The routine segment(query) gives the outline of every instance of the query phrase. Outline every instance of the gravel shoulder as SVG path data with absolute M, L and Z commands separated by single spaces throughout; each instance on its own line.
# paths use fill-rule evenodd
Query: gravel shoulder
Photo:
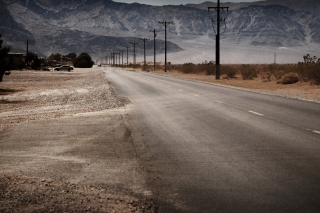
M 308 82 L 299 82 L 295 84 L 281 85 L 283 84 L 276 84 L 277 80 L 273 79 L 267 81 L 261 76 L 252 80 L 243 80 L 240 75 L 235 78 L 216 80 L 214 76 L 210 76 L 203 74 L 185 74 L 174 70 L 169 72 L 157 71 L 149 71 L 152 73 L 168 76 L 190 80 L 203 82 L 208 83 L 216 84 L 222 86 L 234 87 L 238 89 L 248 90 L 254 92 L 279 96 L 296 99 L 316 102 L 320 102 L 320 85 L 312 85 Z
M 127 127 L 125 118 L 130 108 L 129 101 L 115 96 L 100 68 L 96 67 L 92 69 L 76 69 L 72 72 L 13 71 L 10 76 L 5 76 L 4 81 L 0 85 L 0 205 L 0 212 L 156 212 L 157 208 L 152 200 L 152 194 L 147 188 L 141 173 L 130 131 Z

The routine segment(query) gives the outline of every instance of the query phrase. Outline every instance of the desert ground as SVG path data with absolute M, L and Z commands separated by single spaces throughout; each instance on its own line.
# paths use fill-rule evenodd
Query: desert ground
M 5 76 L 0 88 L 0 212 L 156 212 L 156 207 L 143 183 L 131 138 L 124 120 L 126 112 L 125 106 L 129 104 L 128 99 L 116 97 L 103 73 L 97 67 L 90 69 L 76 69 L 72 72 L 21 71 L 12 71 L 11 75 Z
M 0 85 L 0 212 L 157 212 L 157 206 L 153 202 L 147 187 L 142 181 L 141 172 L 125 117 L 130 107 L 130 101 L 123 97 L 117 97 L 108 81 L 99 67 L 95 67 L 91 69 L 76 69 L 72 72 L 36 71 L 25 70 L 19 71 L 12 71 L 11 75 L 4 77 L 4 81 Z M 252 80 L 243 80 L 239 78 L 215 80 L 214 76 L 183 74 L 174 71 L 166 72 L 156 70 L 155 74 L 164 75 L 180 78 L 235 87 L 259 93 L 265 93 L 306 100 L 320 102 L 320 86 L 302 82 L 290 85 L 280 85 L 273 81 L 265 82 L 260 78 Z
M 184 74 L 180 72 L 174 70 L 167 72 L 156 70 L 158 71 L 150 71 L 150 72 L 158 74 L 170 76 L 180 78 L 208 83 L 218 84 L 224 86 L 231 86 L 240 89 L 250 90 L 254 92 L 276 95 L 290 98 L 294 98 L 302 100 L 320 102 L 320 85 L 309 84 L 311 82 L 299 82 L 295 84 L 289 84 L 285 85 L 281 84 L 277 84 L 277 79 L 272 79 L 269 81 L 265 81 L 264 77 L 258 75 L 258 77 L 252 80 L 243 80 L 240 75 L 237 75 L 236 78 L 228 79 L 223 79 L 223 75 L 220 80 L 216 80 L 214 76 L 210 76 L 203 74 Z

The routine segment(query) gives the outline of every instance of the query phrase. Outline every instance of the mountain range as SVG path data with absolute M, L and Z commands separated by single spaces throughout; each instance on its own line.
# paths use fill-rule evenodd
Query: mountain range
M 52 53 L 87 52 L 96 59 L 105 56 L 111 52 L 120 50 L 134 42 L 140 43 L 135 47 L 139 57 L 143 54 L 143 41 L 139 38 L 151 38 L 146 43 L 147 53 L 150 57 L 153 53 L 153 28 L 158 30 L 157 41 L 157 54 L 164 54 L 164 25 L 159 23 L 165 21 L 172 22 L 167 29 L 169 58 L 174 63 L 194 62 L 199 63 L 205 60 L 214 60 L 215 48 L 215 26 L 216 14 L 214 10 L 208 11 L 208 7 L 216 6 L 215 2 L 205 2 L 201 4 L 154 6 L 135 3 L 131 4 L 114 2 L 110 0 L 68 0 L 0 0 L 0 32 L 3 36 L 4 45 L 10 46 L 12 51 L 25 52 L 26 40 L 29 40 L 30 45 L 29 49 L 43 56 L 47 56 Z M 320 8 L 320 2 L 316 0 L 285 0 L 279 1 L 268 0 L 248 3 L 234 3 L 222 4 L 230 9 L 222 13 L 222 29 L 221 40 L 222 62 L 229 63 L 266 63 L 274 61 L 274 53 L 278 54 L 278 60 L 285 62 L 295 62 L 306 53 L 319 54 L 320 46 L 320 16 L 318 12 Z M 134 52 L 132 47 L 129 52 Z

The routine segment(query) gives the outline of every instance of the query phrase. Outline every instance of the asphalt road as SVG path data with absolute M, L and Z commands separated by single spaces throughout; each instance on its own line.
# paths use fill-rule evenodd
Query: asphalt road
M 167 77 L 143 72 L 124 71 L 117 68 L 102 68 L 118 96 L 128 97 L 132 102 L 127 120 L 145 180 L 159 206 L 159 212 L 320 212 L 320 104 L 316 103 L 260 94 L 248 91 Z

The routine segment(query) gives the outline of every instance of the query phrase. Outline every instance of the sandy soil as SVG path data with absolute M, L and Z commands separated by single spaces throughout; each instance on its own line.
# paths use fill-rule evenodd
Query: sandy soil
M 91 69 L 76 69 L 72 72 L 13 71 L 10 76 L 6 76 L 0 86 L 0 212 L 156 212 L 157 208 L 153 202 L 149 192 L 145 188 L 130 136 L 124 120 L 125 106 L 130 101 L 115 96 L 105 77 L 98 67 Z
M 236 78 L 227 79 L 223 79 L 223 75 L 220 80 L 216 80 L 214 76 L 191 74 L 185 74 L 175 71 L 164 72 L 162 71 L 150 71 L 150 72 L 162 75 L 166 75 L 180 78 L 198 81 L 212 83 L 221 85 L 232 86 L 261 93 L 277 95 L 285 97 L 298 99 L 312 101 L 320 102 L 320 85 L 312 85 L 308 82 L 299 82 L 295 84 L 287 85 L 277 84 L 275 79 L 271 79 L 271 81 L 267 81 L 261 76 L 252 80 L 242 80 L 241 76 L 237 76 Z

